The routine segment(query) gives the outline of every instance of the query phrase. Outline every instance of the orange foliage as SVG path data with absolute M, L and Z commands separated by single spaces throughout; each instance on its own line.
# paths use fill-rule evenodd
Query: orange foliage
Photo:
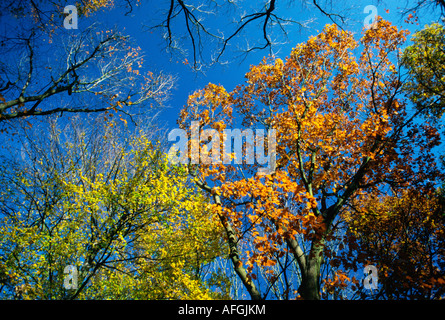
M 319 260 L 326 243 L 334 240 L 334 224 L 348 205 L 356 204 L 372 195 L 378 196 L 385 184 L 396 188 L 413 186 L 427 187 L 426 179 L 434 180 L 438 175 L 430 150 L 439 143 L 438 133 L 431 125 L 415 125 L 408 114 L 407 103 L 399 93 L 401 85 L 397 69 L 393 61 L 406 38 L 407 32 L 396 28 L 386 21 L 379 19 L 377 28 L 365 31 L 360 43 L 350 34 L 330 24 L 319 34 L 296 46 L 286 59 L 264 59 L 260 64 L 252 66 L 246 76 L 246 83 L 228 92 L 221 86 L 210 84 L 190 96 L 186 107 L 182 110 L 178 124 L 188 130 L 190 122 L 199 120 L 202 128 L 207 126 L 219 130 L 237 127 L 240 121 L 243 127 L 260 127 L 277 130 L 277 156 L 275 172 L 266 176 L 254 175 L 259 164 L 247 165 L 199 164 L 198 177 L 202 182 L 211 179 L 214 192 L 223 198 L 222 204 L 213 204 L 214 210 L 233 225 L 248 273 L 252 274 L 256 265 L 265 274 L 282 275 L 287 272 L 280 259 L 293 253 L 302 273 L 307 272 L 305 268 L 320 268 Z M 299 255 L 295 240 L 304 253 Z

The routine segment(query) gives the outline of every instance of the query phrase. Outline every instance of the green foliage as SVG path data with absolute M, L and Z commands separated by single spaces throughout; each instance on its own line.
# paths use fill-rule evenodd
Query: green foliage
M 415 33 L 412 38 L 413 44 L 405 49 L 403 59 L 404 65 L 408 68 L 409 78 L 405 84 L 405 88 L 418 110 L 421 110 L 425 115 L 440 117 L 445 111 L 445 28 L 440 24 L 435 23 L 425 26 L 425 28 Z

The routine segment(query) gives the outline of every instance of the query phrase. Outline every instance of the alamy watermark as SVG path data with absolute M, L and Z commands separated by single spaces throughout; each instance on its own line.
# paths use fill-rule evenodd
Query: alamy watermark
M 376 19 L 378 14 L 378 10 L 376 6 L 372 5 L 367 5 L 364 9 L 363 13 L 369 13 L 369 15 L 365 17 L 364 22 L 364 27 L 367 29 L 373 28 L 375 27 Z
M 378 287 L 378 271 L 376 266 L 372 265 L 366 265 L 364 269 L 364 273 L 365 277 L 363 283 L 365 289 L 372 290 L 376 290 Z
M 170 131 L 168 135 L 168 142 L 175 142 L 168 151 L 169 159 L 172 163 L 193 164 L 233 164 L 242 164 L 244 159 L 244 163 L 253 165 L 255 160 L 260 165 L 267 165 L 267 167 L 260 167 L 257 172 L 259 175 L 270 174 L 275 171 L 276 163 L 276 129 L 271 129 L 267 130 L 267 155 L 265 155 L 265 129 L 255 129 L 255 131 L 249 128 L 243 130 L 237 129 L 224 129 L 222 135 L 222 145 L 223 151 L 221 154 L 221 134 L 215 129 L 204 129 L 200 131 L 199 125 L 199 121 L 192 121 L 190 129 L 190 138 L 184 129 L 177 128 Z M 200 149 L 201 142 L 209 141 L 209 137 L 211 140 Z
M 76 267 L 72 265 L 67 265 L 64 269 L 64 275 L 65 273 L 64 281 L 64 285 L 63 283 L 64 288 L 68 290 L 72 289 L 73 290 L 77 290 L 78 288 L 78 272 Z
M 64 8 L 64 13 L 69 15 L 66 18 L 65 16 L 64 22 L 63 24 L 65 29 L 78 29 L 78 14 L 76 6 L 72 5 L 69 5 Z

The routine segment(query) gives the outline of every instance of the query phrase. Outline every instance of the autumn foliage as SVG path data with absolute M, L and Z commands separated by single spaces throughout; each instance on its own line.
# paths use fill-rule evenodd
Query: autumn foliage
M 348 224 L 345 214 L 354 210 L 361 210 L 365 202 L 374 197 L 391 199 L 404 190 L 430 191 L 439 175 L 432 151 L 440 142 L 438 131 L 431 124 L 414 121 L 419 114 L 409 109 L 409 104 L 401 90 L 401 77 L 397 60 L 408 33 L 379 18 L 377 27 L 364 31 L 360 41 L 355 40 L 352 34 L 341 30 L 336 25 L 327 25 L 322 32 L 294 48 L 287 58 L 265 58 L 260 64 L 252 66 L 246 76 L 246 82 L 228 93 L 222 86 L 211 84 L 190 96 L 187 106 L 182 111 L 179 124 L 186 129 L 192 120 L 199 120 L 202 128 L 210 127 L 218 129 L 242 127 L 277 129 L 277 149 L 276 172 L 263 176 L 254 174 L 258 165 L 243 165 L 201 164 L 195 173 L 198 185 L 214 194 L 214 210 L 219 216 L 226 229 L 235 267 L 252 298 L 265 297 L 319 299 L 321 290 L 320 276 L 330 258 L 335 256 L 335 244 L 341 242 L 342 246 L 355 245 L 353 237 L 345 237 L 341 227 Z M 336 286 L 344 286 L 348 270 L 337 270 Z M 378 264 L 377 257 L 369 255 L 369 263 Z M 331 281 L 324 290 L 330 291 Z M 441 286 L 442 280 L 434 283 Z M 358 264 L 347 266 L 357 268 Z
M 0 166 L 1 199 L 4 205 L 0 222 L 0 275 L 2 297 L 8 299 L 209 299 L 225 296 L 224 285 L 218 294 L 214 291 L 224 280 L 204 267 L 225 252 L 220 242 L 220 227 L 214 223 L 213 213 L 206 209 L 209 201 L 189 183 L 184 168 L 170 165 L 166 155 L 160 150 L 159 145 L 149 140 L 149 134 L 138 131 L 130 135 L 116 125 L 112 127 L 100 120 L 90 123 L 91 130 L 74 119 L 61 135 L 60 125 L 54 123 L 48 128 L 50 133 L 38 138 L 29 133 L 22 164 L 14 163 L 15 170 L 8 170 L 8 166 Z M 77 270 L 77 285 L 73 290 L 64 286 L 65 268 L 70 265 Z M 39 150 L 49 150 L 50 157 Z M 215 277 L 220 281 L 210 286 Z
M 404 190 L 392 197 L 386 196 L 378 199 L 373 197 L 363 202 L 364 204 L 359 210 L 346 214 L 344 218 L 348 221 L 349 229 L 348 233 L 354 237 L 359 245 L 355 247 L 352 254 L 356 261 L 377 261 L 382 287 L 375 298 L 398 299 L 436 299 L 442 297 L 445 291 L 445 278 L 438 262 L 443 261 L 444 251 L 444 237 L 445 227 L 443 214 L 444 210 L 443 195 L 436 193 L 421 193 L 415 190 Z
M 402 299 L 445 299 L 445 160 L 442 148 L 445 79 L 444 26 L 436 22 L 413 34 L 408 44 L 409 32 L 379 17 L 359 35 L 340 28 L 343 16 L 327 12 L 314 0 L 315 7 L 334 22 L 291 49 L 287 56 L 268 56 L 250 67 L 243 82 L 231 89 L 212 82 L 189 95 L 177 118 L 179 138 L 186 138 L 186 149 L 167 150 L 165 132 L 160 133 L 154 112 L 165 106 L 176 80 L 175 76 L 150 71 L 144 64 L 158 55 L 145 59 L 141 48 L 124 32 L 104 29 L 90 19 L 109 9 L 125 10 L 128 15 L 144 3 L 139 0 L 73 0 L 84 26 L 79 30 L 63 29 L 64 8 L 68 1 L 5 1 L 0 4 L 0 16 L 18 23 L 1 33 L 0 92 L 0 129 L 3 151 L 0 155 L 0 299 L 231 299 Z M 165 2 L 166 16 L 148 28 L 152 37 L 160 28 L 169 53 L 178 52 L 184 65 L 198 71 L 215 66 L 241 33 L 249 41 L 248 28 L 254 23 L 262 24 L 262 34 L 244 54 L 276 45 L 269 36 L 277 25 L 286 36 L 288 20 L 279 16 L 280 1 L 269 1 L 254 13 L 243 13 L 233 20 L 235 29 L 212 31 L 203 17 L 215 17 L 221 8 L 246 9 L 234 1 L 173 1 Z M 65 286 L 67 265 L 76 271 L 76 287 Z M 406 24 L 419 22 L 414 10 L 407 17 Z M 441 4 L 429 0 L 417 2 L 443 8 Z M 369 287 L 369 267 L 377 272 Z M 210 39 L 213 45 L 203 46 L 204 39 Z

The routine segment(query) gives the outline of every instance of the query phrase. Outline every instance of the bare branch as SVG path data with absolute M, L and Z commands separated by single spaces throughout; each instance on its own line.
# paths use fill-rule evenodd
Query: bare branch
M 262 9 L 252 13 L 243 14 L 239 19 L 235 19 L 235 30 L 228 32 L 220 32 L 216 33 L 211 30 L 208 24 L 204 24 L 204 18 L 210 15 L 226 15 L 221 10 L 230 8 L 234 8 L 238 10 L 243 10 L 244 8 L 229 1 L 225 1 L 223 5 L 218 5 L 216 1 L 208 1 L 204 4 L 198 6 L 189 4 L 184 0 L 170 0 L 168 9 L 165 13 L 166 19 L 160 24 L 150 27 L 150 29 L 156 28 L 165 29 L 165 38 L 167 42 L 167 48 L 169 51 L 178 50 L 185 56 L 185 50 L 180 48 L 178 44 L 179 34 L 183 31 L 186 42 L 181 43 L 184 48 L 189 42 L 191 49 L 191 54 L 193 61 L 192 66 L 194 70 L 199 70 L 203 67 L 207 67 L 217 63 L 223 63 L 221 60 L 231 43 L 235 42 L 239 38 L 241 33 L 257 22 L 260 24 L 261 36 L 254 39 L 260 42 L 244 50 L 244 55 L 257 50 L 271 49 L 277 44 L 270 38 L 276 26 L 281 33 L 287 40 L 287 25 L 298 25 L 303 28 L 306 24 L 301 21 L 282 17 L 277 13 L 277 8 L 278 2 L 275 0 L 268 0 Z M 344 23 L 345 19 L 340 14 L 328 12 L 320 5 L 318 1 L 313 0 L 314 6 L 324 15 L 328 16 L 332 21 L 338 25 L 337 19 Z M 176 20 L 184 25 L 183 30 L 174 30 L 173 23 Z M 203 42 L 208 43 L 216 43 L 215 47 L 210 48 L 202 46 Z M 204 50 L 213 51 L 210 58 L 205 57 Z M 206 9 L 214 4 L 214 10 Z M 292 6 L 297 1 L 291 1 Z
M 39 48 L 31 42 L 32 35 L 21 41 L 27 46 L 28 56 L 22 61 L 28 61 L 27 70 L 22 66 L 23 62 L 19 65 L 15 83 L 8 81 L 1 89 L 4 98 L 0 103 L 0 121 L 30 116 L 45 115 L 61 112 L 99 112 L 109 110 L 124 111 L 128 114 L 132 114 L 137 106 L 142 109 L 151 99 L 156 105 L 162 105 L 167 98 L 175 80 L 172 76 L 162 74 L 154 75 L 150 72 L 145 75 L 141 73 L 142 56 L 138 50 L 132 47 L 128 38 L 116 32 L 105 35 L 97 30 L 94 25 L 77 36 L 72 34 L 66 46 L 65 54 L 66 67 L 58 69 L 55 64 L 48 65 L 44 68 L 41 68 L 43 55 L 39 53 Z M 56 107 L 48 102 L 50 97 L 57 97 L 61 99 L 72 98 L 74 107 L 60 107 L 63 103 L 59 103 Z M 4 68 L 0 71 L 3 79 L 13 78 L 12 73 Z M 40 66 L 36 71 L 35 65 Z M 50 78 L 48 82 L 44 81 Z

